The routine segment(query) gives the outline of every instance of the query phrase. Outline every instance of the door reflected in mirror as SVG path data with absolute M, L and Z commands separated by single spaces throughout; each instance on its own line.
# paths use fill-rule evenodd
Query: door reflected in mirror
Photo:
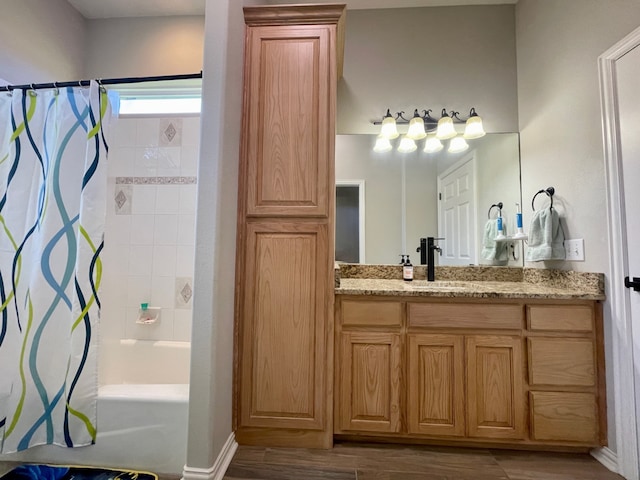
M 473 264 L 523 266 L 521 242 L 511 242 L 508 252 L 508 260 L 496 261 L 482 258 L 485 228 L 490 216 L 494 223 L 498 212 L 495 208 L 489 213 L 491 205 L 503 202 L 502 216 L 507 235 L 515 232 L 516 203 L 522 206 L 520 176 L 519 137 L 517 133 L 487 134 L 487 136 L 469 142 L 470 148 L 463 153 L 451 154 L 445 149 L 435 153 L 424 153 L 421 148 L 411 153 L 401 153 L 394 150 L 383 153 L 373 152 L 376 135 L 336 135 L 336 185 L 360 185 L 360 199 L 356 208 L 353 190 L 351 207 L 338 207 L 336 222 L 336 260 L 352 262 L 355 257 L 355 243 L 359 245 L 358 256 L 360 263 L 377 264 L 398 264 L 402 254 L 409 254 L 413 264 L 419 264 L 420 254 L 416 252 L 421 238 L 430 236 L 444 238 L 438 242 L 443 251 L 436 263 L 440 265 L 466 265 Z M 345 242 L 353 245 L 348 257 L 342 246 Z M 344 202 L 344 198 L 338 198 L 338 202 Z

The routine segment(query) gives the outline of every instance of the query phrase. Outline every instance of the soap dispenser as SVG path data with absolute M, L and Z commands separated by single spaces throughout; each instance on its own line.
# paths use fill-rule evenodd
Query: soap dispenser
M 406 259 L 404 264 L 403 265 L 403 280 L 406 281 L 412 281 L 413 279 L 414 271 L 413 266 L 410 260 L 409 255 L 406 255 Z

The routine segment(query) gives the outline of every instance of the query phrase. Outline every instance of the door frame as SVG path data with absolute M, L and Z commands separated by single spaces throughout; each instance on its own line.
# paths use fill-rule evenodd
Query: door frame
M 594 452 L 594 456 L 608 467 L 617 466 L 616 471 L 629 480 L 638 480 L 638 443 L 636 417 L 632 331 L 631 315 L 627 289 L 624 286 L 623 278 L 628 274 L 628 252 L 626 246 L 626 231 L 624 198 L 617 84 L 616 62 L 626 54 L 640 45 L 640 28 L 638 28 L 604 53 L 598 59 L 606 180 L 609 245 L 611 252 L 608 302 L 610 306 L 613 350 L 613 371 L 616 436 L 616 454 L 605 448 Z
M 438 235 L 439 237 L 443 231 L 442 192 L 442 179 L 470 161 L 473 173 L 473 200 L 474 204 L 472 213 L 471 226 L 474 232 L 474 248 L 473 255 L 474 259 L 473 263 L 477 265 L 479 260 L 478 235 L 478 209 L 477 166 L 475 149 L 463 156 L 457 161 L 442 172 L 437 174 L 437 181 L 438 205 L 437 213 Z
M 341 186 L 354 187 L 358 187 L 359 197 L 359 226 L 358 224 L 359 232 L 359 263 L 364 264 L 365 262 L 365 185 L 365 180 L 361 179 L 362 180 L 335 180 L 336 188 Z

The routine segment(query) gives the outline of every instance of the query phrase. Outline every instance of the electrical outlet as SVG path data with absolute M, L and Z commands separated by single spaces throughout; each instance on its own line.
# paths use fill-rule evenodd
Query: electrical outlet
M 564 244 L 565 250 L 565 256 L 567 261 L 584 261 L 584 239 L 572 239 L 570 240 L 565 240 Z

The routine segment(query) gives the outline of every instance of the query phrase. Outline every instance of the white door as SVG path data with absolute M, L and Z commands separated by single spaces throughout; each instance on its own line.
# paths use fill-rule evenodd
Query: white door
M 474 158 L 470 157 L 464 159 L 438 176 L 439 191 L 438 230 L 439 236 L 445 239 L 438 242 L 442 249 L 442 253 L 438 263 L 442 265 L 467 265 L 476 263 L 476 236 Z
M 640 102 L 640 95 L 637 87 L 640 76 L 640 27 L 630 34 L 600 56 L 598 61 L 599 66 L 606 174 L 608 200 L 607 204 L 610 251 L 606 253 L 610 260 L 610 275 L 607 279 L 607 299 L 611 320 L 610 342 L 612 350 L 613 363 L 609 369 L 612 374 L 608 380 L 614 391 L 615 423 L 616 465 L 608 465 L 607 452 L 595 452 L 594 456 L 629 480 L 640 480 L 639 448 L 640 416 L 640 293 L 625 286 L 625 277 L 640 277 L 640 253 L 637 248 L 640 235 L 640 217 L 637 210 L 640 205 L 640 149 L 640 117 L 636 111 Z
M 624 222 L 626 226 L 626 236 L 623 241 L 627 256 L 625 277 L 629 275 L 631 281 L 636 277 L 637 289 L 626 287 L 626 294 L 630 311 L 633 336 L 633 356 L 636 361 L 634 371 L 635 383 L 637 432 L 640 432 L 640 367 L 637 362 L 640 357 L 640 187 L 640 134 L 640 91 L 638 87 L 640 78 L 640 47 L 636 47 L 615 62 L 618 79 L 618 96 L 622 177 L 623 182 Z

